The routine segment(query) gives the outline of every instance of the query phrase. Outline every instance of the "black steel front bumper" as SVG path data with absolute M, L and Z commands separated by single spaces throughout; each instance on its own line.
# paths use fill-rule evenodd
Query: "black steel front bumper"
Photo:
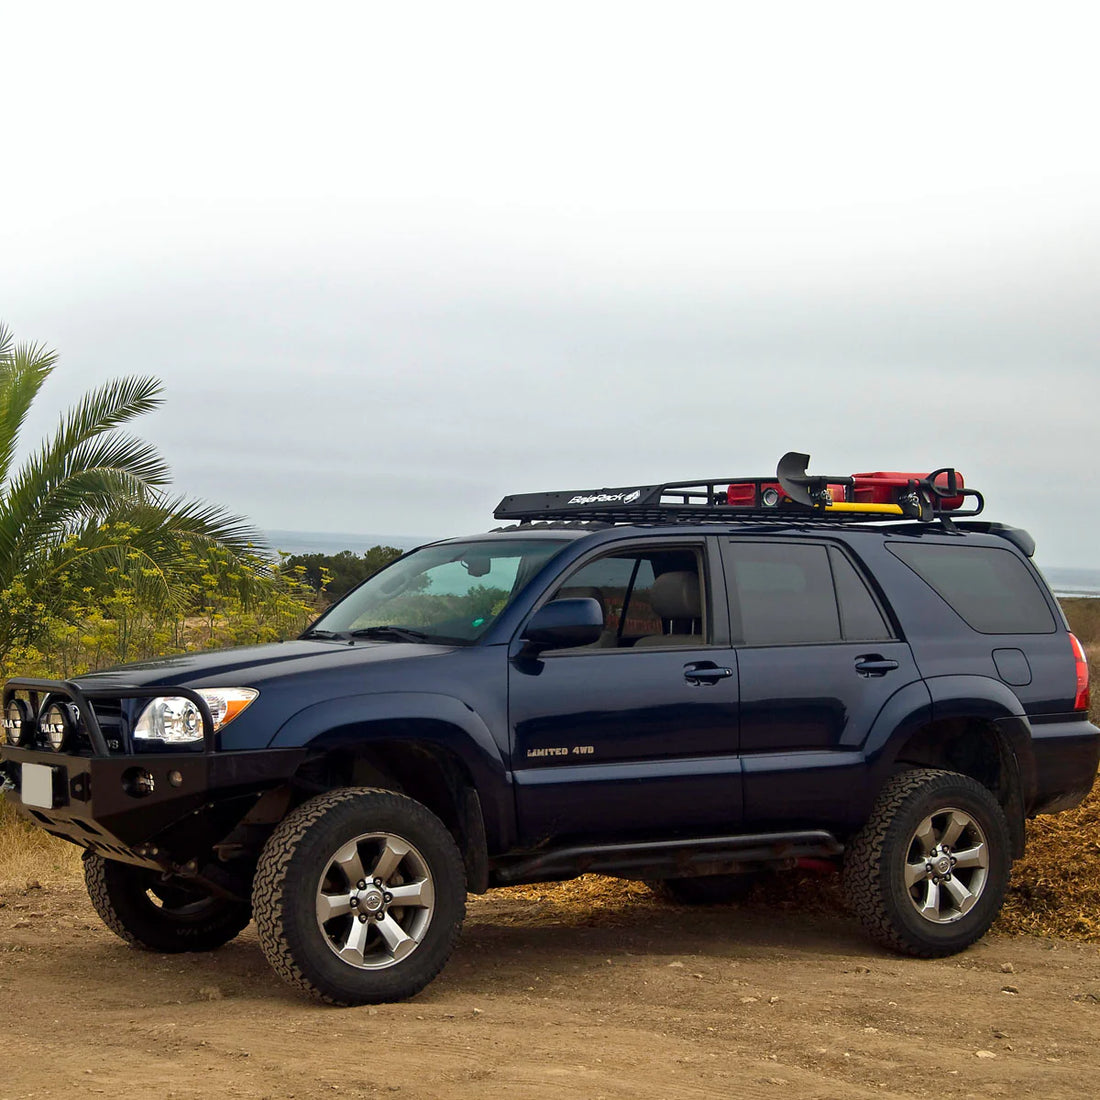
M 198 854 L 228 831 L 264 791 L 289 781 L 306 755 L 304 749 L 267 749 L 237 752 L 217 752 L 212 717 L 204 700 L 188 689 L 173 687 L 118 686 L 88 691 L 69 681 L 15 679 L 5 684 L 3 706 L 17 691 L 29 695 L 36 709 L 43 696 L 66 698 L 78 707 L 92 753 L 56 753 L 45 749 L 0 744 L 0 780 L 7 780 L 5 796 L 23 816 L 47 831 L 110 858 L 161 866 Z M 195 699 L 204 720 L 203 752 L 110 753 L 91 704 L 96 697 L 149 698 L 170 693 Z M 23 778 L 32 774 L 36 782 L 25 784 Z

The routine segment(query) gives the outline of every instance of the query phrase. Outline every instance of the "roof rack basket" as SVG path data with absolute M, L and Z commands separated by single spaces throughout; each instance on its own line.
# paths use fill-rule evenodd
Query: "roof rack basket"
M 926 474 L 882 472 L 840 476 L 808 475 L 809 455 L 789 451 L 779 462 L 774 477 L 713 478 L 639 486 L 507 495 L 493 513 L 500 520 L 625 523 L 652 523 L 794 519 L 799 521 L 860 522 L 902 519 L 929 521 L 976 516 L 984 509 L 984 498 L 977 490 L 965 487 L 962 476 L 948 466 Z

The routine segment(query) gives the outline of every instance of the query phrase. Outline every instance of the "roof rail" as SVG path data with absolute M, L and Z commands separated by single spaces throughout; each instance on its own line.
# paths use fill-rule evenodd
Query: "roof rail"
M 807 475 L 809 455 L 790 451 L 779 461 L 775 476 L 714 478 L 623 487 L 506 495 L 494 511 L 494 518 L 527 521 L 599 521 L 611 523 L 659 523 L 790 519 L 830 522 L 858 522 L 904 519 L 928 521 L 979 515 L 985 504 L 979 491 L 965 487 L 963 477 L 948 466 L 926 474 L 883 472 L 839 476 Z M 970 508 L 962 507 L 968 499 L 974 503 Z

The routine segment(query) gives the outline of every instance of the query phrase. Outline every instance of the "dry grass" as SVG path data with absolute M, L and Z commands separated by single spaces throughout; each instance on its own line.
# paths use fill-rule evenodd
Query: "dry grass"
M 1042 816 L 1028 823 L 1028 842 L 1025 857 L 1015 864 L 1009 894 L 998 925 L 1004 931 L 1054 935 L 1100 943 L 1100 785 L 1098 781 L 1092 793 L 1081 806 L 1058 815 Z
M 0 795 L 0 895 L 14 884 L 24 885 L 31 880 L 42 882 L 69 879 L 79 876 L 81 864 L 81 848 L 51 836 L 40 829 L 18 819 L 13 810 Z

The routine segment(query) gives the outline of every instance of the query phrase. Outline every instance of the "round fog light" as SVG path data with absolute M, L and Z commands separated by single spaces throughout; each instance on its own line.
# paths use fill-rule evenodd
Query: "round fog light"
M 170 785 L 177 788 L 183 785 L 183 774 L 178 770 L 173 770 L 168 773 L 168 780 Z
M 12 698 L 4 711 L 3 726 L 7 742 L 13 746 L 21 746 L 28 737 L 28 732 L 33 722 L 30 707 L 24 700 Z
M 68 705 L 58 702 L 53 702 L 45 709 L 39 721 L 39 732 L 50 748 L 56 752 L 60 752 L 65 746 L 75 728 L 75 724 L 72 712 Z

